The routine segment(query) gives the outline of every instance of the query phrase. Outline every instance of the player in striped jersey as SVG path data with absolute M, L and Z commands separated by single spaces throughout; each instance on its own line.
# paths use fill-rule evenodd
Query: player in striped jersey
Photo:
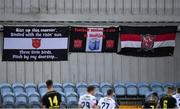
M 96 109 L 97 105 L 96 107 L 97 102 L 96 101 L 96 97 L 94 95 L 95 91 L 95 87 L 93 86 L 89 86 L 87 89 L 87 94 L 81 96 L 79 100 L 79 103 L 78 103 L 80 107 L 80 108 L 85 109 Z
M 176 99 L 177 104 L 176 102 L 176 104 L 178 109 L 180 109 L 180 87 L 178 87 L 176 91 L 176 94 L 172 96 Z
M 100 99 L 98 103 L 99 108 L 102 109 L 115 109 L 116 105 L 115 101 L 112 99 L 113 93 L 113 91 L 111 89 L 107 91 L 107 96 Z

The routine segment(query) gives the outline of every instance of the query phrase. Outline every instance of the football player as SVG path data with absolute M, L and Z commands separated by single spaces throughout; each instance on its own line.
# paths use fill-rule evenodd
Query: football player
M 78 102 L 80 108 L 85 109 L 96 109 L 97 108 L 96 104 L 97 105 L 96 97 L 94 96 L 95 92 L 95 87 L 93 86 L 89 86 L 87 89 L 87 94 L 81 96 L 79 100 L 79 104 Z
M 61 100 L 61 95 L 57 92 L 53 90 L 53 81 L 51 80 L 47 80 L 46 83 L 48 91 L 43 97 L 42 100 L 42 107 L 45 108 L 60 108 Z
M 172 96 L 176 99 L 177 102 L 176 104 L 178 108 L 179 109 L 180 109 L 180 88 L 179 86 L 176 90 L 176 94 Z
M 173 87 L 168 87 L 167 91 L 167 95 L 161 98 L 159 104 L 158 108 L 159 107 L 163 109 L 176 108 L 176 100 L 173 96 Z
M 151 100 L 146 101 L 143 107 L 145 108 L 154 109 L 155 109 L 158 101 L 158 94 L 155 92 L 151 94 L 150 99 Z
M 107 92 L 107 96 L 100 99 L 98 103 L 98 107 L 101 109 L 115 109 L 116 105 L 116 104 L 112 97 L 113 97 L 113 92 L 110 88 Z

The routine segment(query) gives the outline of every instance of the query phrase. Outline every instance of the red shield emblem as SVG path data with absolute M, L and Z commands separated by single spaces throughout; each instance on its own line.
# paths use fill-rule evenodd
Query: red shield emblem
M 32 39 L 32 46 L 35 48 L 39 48 L 41 44 L 41 39 Z
M 142 35 L 142 41 L 141 45 L 142 49 L 147 50 L 145 51 L 152 50 L 153 49 L 155 37 L 153 35 L 147 34 L 146 35 Z

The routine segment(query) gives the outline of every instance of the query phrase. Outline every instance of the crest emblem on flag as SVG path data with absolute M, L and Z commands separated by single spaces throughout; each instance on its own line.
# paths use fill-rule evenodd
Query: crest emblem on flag
M 32 39 L 32 46 L 35 48 L 39 48 L 41 45 L 41 39 Z
M 152 50 L 154 45 L 154 41 L 155 37 L 154 36 L 149 34 L 144 34 L 146 35 L 141 35 L 142 37 L 141 48 L 145 50 L 146 51 Z

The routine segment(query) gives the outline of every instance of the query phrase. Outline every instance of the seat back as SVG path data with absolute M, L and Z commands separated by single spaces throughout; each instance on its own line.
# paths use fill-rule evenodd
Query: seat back
M 175 90 L 176 86 L 174 83 L 170 82 L 165 82 L 167 83 L 163 83 L 162 85 L 164 89 L 164 91 L 168 92 L 167 91 L 168 87 L 170 87 L 174 88 L 174 92 L 176 89 Z
M 12 92 L 12 88 L 10 84 L 4 83 L 0 85 L 1 95 L 5 95 L 4 94 Z
M 149 84 L 145 83 L 140 83 L 139 85 L 138 83 L 139 95 L 143 95 L 144 96 L 151 91 Z
M 138 89 L 136 85 L 136 84 L 131 83 L 133 84 L 129 83 L 127 85 L 126 83 L 127 95 L 130 96 L 137 96 L 138 94 Z
M 58 93 L 63 92 L 63 88 L 62 84 L 58 83 L 54 83 L 53 86 L 55 91 L 60 92 Z
M 115 94 L 120 96 L 124 96 L 128 93 L 127 92 L 125 85 L 120 83 L 116 83 L 115 85 L 114 83 L 114 88 Z
M 3 103 L 3 107 L 7 107 L 5 106 L 10 104 L 13 105 L 14 105 L 15 101 L 15 98 L 13 93 L 11 92 L 7 93 L 5 93 L 2 97 Z
M 43 97 L 47 92 L 47 87 L 45 83 L 41 83 L 38 85 L 38 89 L 41 97 Z
M 36 84 L 32 83 L 28 83 L 26 84 L 25 85 L 25 90 L 28 95 L 32 93 L 37 92 L 37 88 Z
M 74 92 L 70 92 L 72 93 L 67 93 L 66 96 L 67 104 L 71 105 L 72 104 L 78 104 L 78 95 Z
M 151 83 L 151 90 L 155 92 L 159 93 L 164 91 L 163 87 L 161 83 L 153 82 L 155 83 Z
M 19 93 L 25 92 L 24 87 L 24 85 L 20 83 L 15 83 L 12 85 L 13 91 L 15 94 L 16 95 Z
M 102 93 L 106 95 L 108 90 L 111 89 L 112 89 L 112 84 L 105 82 L 104 82 L 100 84 L 101 90 Z
M 19 94 L 15 95 L 16 100 L 16 104 L 15 102 L 17 108 L 26 108 L 28 104 L 28 99 L 27 94 L 22 92 L 23 93 L 17 93 Z
M 82 95 L 86 93 L 87 91 L 87 84 L 85 83 L 78 83 L 76 86 L 77 91 L 78 95 Z
M 72 83 L 64 83 L 63 86 L 64 92 L 67 93 L 75 92 L 75 85 Z
M 37 92 L 33 92 L 35 93 L 30 93 L 32 94 L 28 95 L 29 101 L 29 106 L 32 108 L 39 108 L 40 106 L 40 96 Z

